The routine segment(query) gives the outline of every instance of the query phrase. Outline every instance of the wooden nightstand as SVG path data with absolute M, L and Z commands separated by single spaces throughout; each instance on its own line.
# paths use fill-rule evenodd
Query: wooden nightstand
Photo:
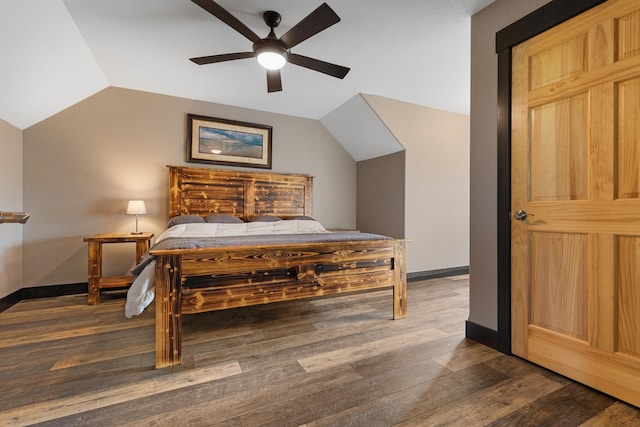
M 108 243 L 125 243 L 136 242 L 136 263 L 138 263 L 144 254 L 149 248 L 153 233 L 145 232 L 136 234 L 129 233 L 127 234 L 99 234 L 85 237 L 84 241 L 88 243 L 88 304 L 99 304 L 100 300 L 100 290 L 110 288 L 121 288 L 130 286 L 134 279 L 133 275 L 106 277 L 102 277 L 102 245 Z

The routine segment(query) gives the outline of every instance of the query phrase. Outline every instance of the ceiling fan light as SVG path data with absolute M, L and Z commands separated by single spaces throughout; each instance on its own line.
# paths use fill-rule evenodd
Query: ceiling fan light
M 263 51 L 257 55 L 257 60 L 261 66 L 269 70 L 278 70 L 282 68 L 287 63 L 285 56 L 280 53 L 275 52 L 271 51 Z

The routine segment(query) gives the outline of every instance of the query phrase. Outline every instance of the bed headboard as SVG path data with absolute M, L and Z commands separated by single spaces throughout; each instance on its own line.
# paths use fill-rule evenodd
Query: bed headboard
M 261 215 L 274 215 L 285 219 L 303 215 L 312 216 L 312 176 L 297 174 L 285 174 L 170 166 L 169 185 L 169 217 L 191 214 L 205 216 L 211 213 L 231 214 L 244 220 Z

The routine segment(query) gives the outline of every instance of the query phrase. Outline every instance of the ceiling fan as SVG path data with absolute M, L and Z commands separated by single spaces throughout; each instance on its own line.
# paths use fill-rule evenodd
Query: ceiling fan
M 280 70 L 287 62 L 341 79 L 349 72 L 349 68 L 290 52 L 291 48 L 340 21 L 336 13 L 325 3 L 321 5 L 278 39 L 273 30 L 281 23 L 281 16 L 278 12 L 270 11 L 264 12 L 263 18 L 270 31 L 266 38 L 261 38 L 234 16 L 213 0 L 191 0 L 198 5 L 222 21 L 253 42 L 253 51 L 224 54 L 190 58 L 192 62 L 201 65 L 253 57 L 266 69 L 268 93 L 281 91 L 282 87 Z

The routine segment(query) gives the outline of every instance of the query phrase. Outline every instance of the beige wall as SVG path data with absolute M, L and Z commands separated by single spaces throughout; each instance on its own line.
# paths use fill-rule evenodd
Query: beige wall
M 360 231 L 385 235 L 397 238 L 404 238 L 405 232 L 405 151 L 396 153 L 364 161 L 357 162 L 357 215 L 356 226 Z
M 470 271 L 470 308 L 469 321 L 496 330 L 497 326 L 497 123 L 497 55 L 495 51 L 495 33 L 549 2 L 551 0 L 497 0 L 471 18 L 471 123 L 471 180 Z
M 303 173 L 314 175 L 314 216 L 326 226 L 334 228 L 355 228 L 356 202 L 356 163 L 342 147 L 317 121 L 191 100 L 111 87 L 24 131 L 24 206 L 33 216 L 24 232 L 24 287 L 33 286 L 87 282 L 87 249 L 81 238 L 86 235 L 107 232 L 128 232 L 134 228 L 134 218 L 124 215 L 128 199 L 142 199 L 146 201 L 149 214 L 140 218 L 140 229 L 158 234 L 163 230 L 167 220 L 167 165 L 188 165 L 185 161 L 186 114 L 190 113 L 269 125 L 273 126 L 273 171 Z M 106 271 L 111 274 L 123 273 L 133 253 L 133 245 L 107 245 L 105 256 Z
M 364 95 L 365 99 L 376 113 L 406 150 L 405 179 L 405 237 L 410 240 L 407 246 L 407 272 L 417 272 L 467 266 L 469 257 L 469 116 L 444 111 L 373 95 Z
M 0 119 L 0 211 L 23 211 L 23 150 L 22 131 L 14 127 L 5 121 Z M 22 271 L 23 259 L 22 243 L 24 227 L 29 227 L 30 223 L 25 225 L 5 223 L 0 225 L 0 298 L 8 295 L 22 287 Z

